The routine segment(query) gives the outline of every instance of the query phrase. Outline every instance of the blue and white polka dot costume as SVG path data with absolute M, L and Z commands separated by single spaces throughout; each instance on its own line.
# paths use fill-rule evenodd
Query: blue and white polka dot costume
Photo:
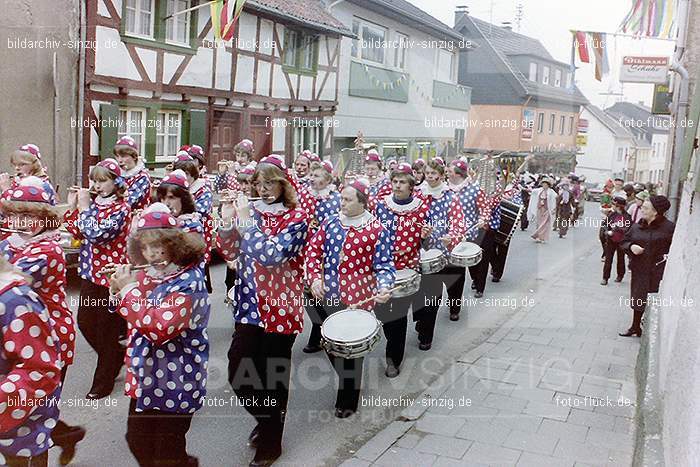
M 450 224 L 450 235 L 456 238 L 461 238 L 466 234 L 466 239 L 474 241 L 477 237 L 479 229 L 475 228 L 468 230 L 473 226 L 481 219 L 488 223 L 490 218 L 486 198 L 482 190 L 475 184 L 466 183 L 456 192 L 449 210 L 452 217 Z
M 438 249 L 447 254 L 449 253 L 448 249 L 440 239 L 449 235 L 450 215 L 449 209 L 455 194 L 445 183 L 432 190 L 426 182 L 418 192 L 418 196 L 422 197 L 429 205 L 428 218 L 432 231 L 425 243 L 427 249 Z

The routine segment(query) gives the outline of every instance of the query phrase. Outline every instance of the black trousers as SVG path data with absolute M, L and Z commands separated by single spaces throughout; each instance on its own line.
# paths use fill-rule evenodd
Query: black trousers
M 418 332 L 418 339 L 420 344 L 432 344 L 437 315 L 439 309 L 442 296 L 443 274 L 444 270 L 434 274 L 422 274 L 419 292 L 413 296 L 413 318 L 416 323 L 416 329 Z
M 387 340 L 385 357 L 386 355 L 387 364 L 392 363 L 395 367 L 400 367 L 404 357 L 408 321 L 407 320 L 408 310 L 413 301 L 412 296 L 397 298 L 391 298 L 387 303 L 375 305 L 375 312 L 377 317 L 382 323 L 384 334 Z
M 617 278 L 623 278 L 625 274 L 625 254 L 620 244 L 609 239 L 608 240 L 605 247 L 605 260 L 603 272 L 603 279 L 608 280 L 611 274 L 612 264 L 614 255 L 617 255 L 617 260 L 616 264 L 617 270 Z
M 522 189 L 521 196 L 523 201 L 524 211 L 522 216 L 520 220 L 521 226 L 521 230 L 524 231 L 528 229 L 529 223 L 527 216 L 527 211 L 529 204 L 530 197 L 530 193 Z
M 486 230 L 480 230 L 476 242 L 482 249 L 482 260 L 476 265 L 469 268 L 470 275 L 476 286 L 476 291 L 483 293 L 485 288 L 490 263 L 495 253 L 495 234 L 493 230 L 490 229 Z
M 204 269 L 205 275 L 205 283 L 207 291 L 210 295 L 213 292 L 211 279 L 210 272 L 210 266 L 208 262 L 205 266 L 205 271 Z
M 46 451 L 41 454 L 36 456 L 30 457 L 11 456 L 6 454 L 4 455 L 5 459 L 5 466 L 12 467 L 47 467 L 48 463 L 48 451 Z
M 328 313 L 327 309 L 331 309 L 328 306 L 324 307 L 318 301 L 311 293 L 305 291 L 304 296 L 306 300 L 305 307 L 306 311 L 312 322 L 312 326 L 307 345 L 311 347 L 318 347 L 321 343 L 321 326 L 324 320 L 328 317 Z
M 447 290 L 449 302 L 450 314 L 459 314 L 461 310 L 462 300 L 465 282 L 467 268 L 448 264 L 440 273 L 442 280 L 445 284 Z
M 155 410 L 149 410 L 140 412 L 136 412 L 136 399 L 131 399 L 128 413 L 126 439 L 130 450 L 141 467 L 163 467 L 198 466 L 198 460 L 188 455 L 186 449 L 186 435 L 190 427 L 193 414 L 186 414 L 172 413 Z
M 599 238 L 601 245 L 602 249 L 602 253 L 601 257 L 605 257 L 606 253 L 606 247 L 608 239 L 608 235 L 607 237 L 606 232 L 607 229 L 603 226 L 599 229 Z
M 119 314 L 108 312 L 109 292 L 107 287 L 101 286 L 82 278 L 80 292 L 80 303 L 78 308 L 77 321 L 78 327 L 89 344 L 97 352 L 97 363 L 93 378 L 91 390 L 104 389 L 111 390 L 114 386 L 115 380 L 123 363 L 125 350 L 119 343 L 119 334 L 124 325 L 124 320 Z
M 504 245 L 494 241 L 494 246 L 493 255 L 490 262 L 491 266 L 491 273 L 494 278 L 500 279 L 504 273 L 505 265 L 509 249 L 509 242 Z
M 231 268 L 227 266 L 226 270 L 225 283 L 227 292 L 234 286 L 236 278 L 236 270 Z
M 284 426 L 284 418 L 288 400 L 291 369 L 291 353 L 296 335 L 290 335 L 264 332 L 263 328 L 253 325 L 236 323 L 228 356 L 228 379 L 241 404 L 257 421 L 260 435 L 258 450 L 273 452 L 280 451 Z

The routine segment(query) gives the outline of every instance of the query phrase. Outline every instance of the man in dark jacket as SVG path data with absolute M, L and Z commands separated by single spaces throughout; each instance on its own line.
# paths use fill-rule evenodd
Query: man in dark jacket
M 643 219 L 637 224 L 633 224 L 625 236 L 621 245 L 624 251 L 630 256 L 631 284 L 631 303 L 634 314 L 632 325 L 627 332 L 618 334 L 625 337 L 636 335 L 641 337 L 641 319 L 646 306 L 648 293 L 658 292 L 660 283 L 663 277 L 666 258 L 671 246 L 675 225 L 664 216 L 670 207 L 670 201 L 664 196 L 651 196 L 642 206 L 642 213 Z
M 603 271 L 603 279 L 600 284 L 606 286 L 610 277 L 612 267 L 613 257 L 617 254 L 617 274 L 615 282 L 621 282 L 625 274 L 625 261 L 624 252 L 621 247 L 621 243 L 632 224 L 631 217 L 626 211 L 626 198 L 618 196 L 613 198 L 614 210 L 608 214 L 604 222 L 605 232 L 607 240 L 605 244 L 605 261 Z

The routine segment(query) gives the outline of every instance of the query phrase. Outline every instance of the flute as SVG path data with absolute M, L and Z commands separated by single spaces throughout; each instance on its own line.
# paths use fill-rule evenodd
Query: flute
M 81 187 L 77 186 L 72 186 L 67 188 L 68 191 L 78 191 L 82 189 Z M 92 195 L 97 195 L 98 193 L 98 191 L 94 190 L 92 187 L 88 189 L 88 193 Z
M 32 232 L 27 231 L 14 229 L 2 227 L 0 227 L 0 231 L 8 233 L 28 234 Z
M 237 201 L 237 198 L 229 197 L 224 197 L 220 199 L 221 204 L 222 203 L 232 203 Z M 271 197 L 251 197 L 246 199 L 249 201 L 254 201 L 268 199 L 274 199 Z
M 118 266 L 123 266 L 130 265 L 130 263 L 126 263 L 124 264 L 113 264 L 106 266 L 99 271 L 99 274 L 105 275 L 115 273 Z M 132 271 L 148 269 L 150 266 L 166 265 L 170 263 L 166 261 L 160 261 L 162 262 L 151 263 L 140 265 L 132 266 Z

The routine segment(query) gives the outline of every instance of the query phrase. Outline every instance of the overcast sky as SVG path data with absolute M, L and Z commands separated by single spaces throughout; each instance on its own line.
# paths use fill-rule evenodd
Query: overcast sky
M 471 16 L 499 25 L 505 21 L 511 21 L 516 32 L 515 16 L 517 4 L 523 3 L 523 17 L 520 28 L 520 33 L 540 40 L 555 59 L 569 63 L 571 52 L 571 38 L 570 29 L 606 32 L 614 33 L 632 5 L 630 0 L 442 0 L 408 0 L 414 4 L 450 26 L 454 26 L 454 13 L 457 5 L 467 5 Z M 611 72 L 601 83 L 594 79 L 594 64 L 577 64 L 576 83 L 589 100 L 600 107 L 608 107 L 623 98 L 619 96 L 606 96 L 599 93 L 624 91 L 624 100 L 635 102 L 642 101 L 650 107 L 654 85 L 625 83 L 623 88 L 617 79 L 623 55 L 648 55 L 673 56 L 674 42 L 644 39 L 640 40 L 622 37 L 608 37 L 608 55 Z

